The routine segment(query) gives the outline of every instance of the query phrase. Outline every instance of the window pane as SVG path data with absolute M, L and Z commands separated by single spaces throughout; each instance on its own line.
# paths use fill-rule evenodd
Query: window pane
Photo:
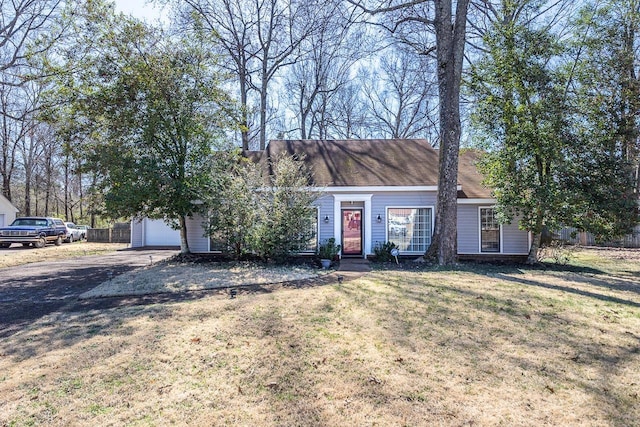
M 389 208 L 387 212 L 387 232 L 389 241 L 396 244 L 400 251 L 409 252 L 425 252 L 431 243 L 432 233 L 432 210 L 429 208 Z
M 500 252 L 500 225 L 495 214 L 495 210 L 491 208 L 480 208 L 481 222 L 481 252 Z
M 314 210 L 308 224 L 309 229 L 306 231 L 313 237 L 309 241 L 306 247 L 303 251 L 306 252 L 316 252 L 318 245 L 318 215 L 316 210 Z

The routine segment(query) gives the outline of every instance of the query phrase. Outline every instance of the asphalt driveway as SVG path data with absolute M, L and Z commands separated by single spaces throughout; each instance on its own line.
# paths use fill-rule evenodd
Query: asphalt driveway
M 152 299 L 138 298 L 123 299 L 113 298 L 79 301 L 78 296 L 110 278 L 127 271 L 154 263 L 177 254 L 176 250 L 126 250 L 106 254 L 69 258 L 62 260 L 41 262 L 0 269 L 0 338 L 7 337 L 19 331 L 24 326 L 44 316 L 61 311 L 69 312 L 108 308 L 126 304 L 152 302 Z

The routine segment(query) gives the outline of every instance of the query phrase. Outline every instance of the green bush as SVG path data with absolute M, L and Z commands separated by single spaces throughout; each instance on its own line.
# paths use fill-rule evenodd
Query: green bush
M 208 224 L 208 234 L 215 237 L 224 252 L 237 260 L 248 255 L 257 256 L 265 260 L 286 261 L 289 257 L 307 248 L 309 243 L 315 236 L 314 228 L 316 209 L 313 204 L 322 194 L 309 188 L 310 176 L 303 163 L 289 155 L 283 155 L 269 160 L 271 175 L 266 177 L 261 174 L 267 171 L 259 164 L 255 164 L 243 159 L 228 162 L 228 169 L 220 171 L 217 177 L 217 186 L 210 195 L 207 201 L 212 208 Z
M 320 259 L 325 259 L 334 260 L 338 255 L 341 249 L 341 245 L 335 245 L 335 238 L 332 237 L 324 241 L 320 246 L 318 250 L 318 255 Z
M 394 261 L 394 257 L 391 255 L 391 251 L 397 248 L 397 245 L 392 242 L 388 241 L 383 243 L 377 242 L 374 248 L 375 261 L 380 262 L 385 262 Z

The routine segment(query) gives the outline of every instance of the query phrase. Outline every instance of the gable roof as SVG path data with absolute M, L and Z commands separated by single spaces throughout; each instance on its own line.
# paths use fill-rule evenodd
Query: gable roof
M 466 198 L 491 199 L 494 197 L 490 188 L 486 187 L 483 183 L 483 176 L 477 168 L 477 164 L 482 154 L 481 151 L 473 149 L 466 149 L 459 152 L 458 181 L 459 185 L 461 185 L 461 189 L 458 193 L 458 198 Z
M 20 210 L 14 206 L 3 194 L 0 194 L 0 211 L 2 211 L 6 209 L 8 209 L 16 213 Z
M 312 174 L 314 185 L 321 187 L 358 187 L 362 186 L 407 187 L 438 186 L 438 174 L 439 151 L 435 149 L 424 139 L 371 139 L 367 140 L 271 140 L 264 151 L 250 151 L 244 153 L 247 158 L 256 163 L 262 163 L 264 170 L 270 171 L 268 160 L 284 153 L 302 158 Z M 478 151 L 468 150 L 460 154 L 458 181 L 462 188 L 457 197 L 470 198 L 491 198 L 490 191 L 481 185 L 482 177 L 475 166 L 478 155 Z

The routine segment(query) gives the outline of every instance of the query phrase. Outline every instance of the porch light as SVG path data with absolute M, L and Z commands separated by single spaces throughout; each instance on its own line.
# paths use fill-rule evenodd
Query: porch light
M 324 220 L 325 223 L 329 223 L 329 216 L 327 215 L 325 215 Z
M 379 214 L 378 214 L 376 219 L 377 223 L 381 223 L 382 221 L 381 215 Z

